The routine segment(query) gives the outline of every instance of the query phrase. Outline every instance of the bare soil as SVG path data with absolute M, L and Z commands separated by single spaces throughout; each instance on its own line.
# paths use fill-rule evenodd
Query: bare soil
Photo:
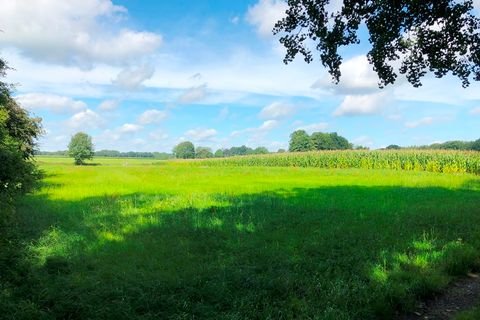
M 480 277 L 476 274 L 469 274 L 468 276 L 453 283 L 441 294 L 432 299 L 420 303 L 415 311 L 411 313 L 399 316 L 397 320 L 413 320 L 424 319 L 447 320 L 452 319 L 460 312 L 472 309 L 472 308 L 480 302 Z

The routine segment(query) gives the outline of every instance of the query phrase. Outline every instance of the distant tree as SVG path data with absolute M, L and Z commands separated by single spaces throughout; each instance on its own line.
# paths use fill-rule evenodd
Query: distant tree
M 87 134 L 82 132 L 78 132 L 72 137 L 70 142 L 68 146 L 69 154 L 70 157 L 73 157 L 76 165 L 80 165 L 84 164 L 84 161 L 88 159 L 93 159 L 94 153 L 94 147 L 92 142 L 92 138 Z
M 211 148 L 198 146 L 195 151 L 195 158 L 203 159 L 206 158 L 212 158 L 213 156 L 213 154 Z
M 353 149 L 358 150 L 369 150 L 369 147 L 364 146 L 360 145 L 357 145 L 353 147 L 355 148 Z
M 388 146 L 384 149 L 391 150 L 396 150 L 401 149 L 401 147 L 397 145 L 393 144 L 392 144 Z
M 192 142 L 188 141 L 185 141 L 178 144 L 178 145 L 174 147 L 173 152 L 176 158 L 179 159 L 191 159 L 195 158 L 195 148 Z
M 172 159 L 173 157 L 173 155 L 169 153 L 163 152 L 153 152 L 153 155 L 155 159 L 161 160 L 165 160 Z
M 269 152 L 267 148 L 265 147 L 258 147 L 253 150 L 253 154 L 268 154 Z
M 471 150 L 480 151 L 480 139 L 479 139 L 475 141 L 474 141 L 471 147 Z
M 277 153 L 284 153 L 287 151 L 285 149 L 281 148 L 277 150 Z
M 224 157 L 224 151 L 221 149 L 219 149 L 215 151 L 214 157 L 219 158 Z
M 329 133 L 316 132 L 312 133 L 311 138 L 312 143 L 315 150 L 334 150 L 335 148 L 334 141 L 333 141 L 331 136 Z
M 315 150 L 341 150 L 352 149 L 353 147 L 351 143 L 349 143 L 347 139 L 339 135 L 335 132 L 331 133 L 316 132 L 311 135 L 312 144 Z
M 309 151 L 313 149 L 313 146 L 309 135 L 303 130 L 296 130 L 290 135 L 289 150 L 289 151 L 294 152 Z
M 334 150 L 343 150 L 352 149 L 353 147 L 353 145 L 345 138 L 339 135 L 335 132 L 331 133 L 330 134 L 331 138 L 333 142 Z
M 292 61 L 299 53 L 308 64 L 313 60 L 312 48 L 317 51 L 322 64 L 327 68 L 335 82 L 339 81 L 341 75 L 340 66 L 342 62 L 341 47 L 357 44 L 361 41 L 358 36 L 359 30 L 365 27 L 371 47 L 367 55 L 369 61 L 378 75 L 380 87 L 396 82 L 397 74 L 394 65 L 398 64 L 400 73 L 405 74 L 408 81 L 415 87 L 421 86 L 420 78 L 430 71 L 439 78 L 450 72 L 461 80 L 464 87 L 468 85 L 471 78 L 476 81 L 480 81 L 480 58 L 479 33 L 480 19 L 473 14 L 473 0 L 443 0 L 397 0 L 393 1 L 327 0 L 287 0 L 288 6 L 285 17 L 275 25 L 273 32 L 281 34 L 280 42 L 286 47 L 285 63 Z M 328 4 L 333 2 L 342 4 L 337 12 L 328 11 Z

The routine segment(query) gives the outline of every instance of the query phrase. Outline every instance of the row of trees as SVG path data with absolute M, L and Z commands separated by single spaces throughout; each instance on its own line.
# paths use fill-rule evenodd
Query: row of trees
M 163 152 L 139 152 L 133 151 L 123 152 L 116 150 L 100 150 L 98 151 L 94 151 L 94 157 L 101 157 L 124 158 L 149 158 L 163 160 L 172 159 L 174 154 Z M 34 155 L 58 156 L 69 156 L 69 150 L 61 150 L 57 151 L 36 151 Z
M 333 133 L 329 133 L 315 132 L 310 135 L 303 130 L 296 130 L 290 135 L 289 150 L 291 152 L 299 152 L 317 150 L 341 150 L 352 149 L 353 145 L 345 138 L 339 135 L 335 132 Z
M 417 146 L 407 147 L 403 147 L 393 144 L 386 147 L 385 149 L 389 150 L 408 149 L 418 149 L 441 150 L 451 150 L 474 151 L 480 151 L 480 139 L 473 141 L 460 141 L 462 140 L 447 141 L 443 143 L 436 143 L 428 145 Z
M 215 157 L 216 158 L 236 156 L 244 155 L 265 154 L 269 153 L 268 149 L 264 147 L 258 147 L 253 149 L 244 145 L 237 147 L 225 148 L 216 150 L 214 154 L 211 148 L 199 146 L 195 147 L 193 143 L 189 141 L 184 141 L 175 146 L 173 150 L 173 154 L 175 158 L 180 159 L 192 159 L 196 158 L 198 159 L 211 158 Z

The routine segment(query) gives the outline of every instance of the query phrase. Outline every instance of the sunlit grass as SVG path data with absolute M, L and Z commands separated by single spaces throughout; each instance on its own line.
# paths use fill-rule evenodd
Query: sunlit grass
M 96 166 L 73 166 L 71 159 L 41 157 L 38 161 L 45 174 L 42 190 L 26 197 L 18 208 L 17 219 L 19 237 L 15 249 L 18 253 L 13 273 L 0 288 L 1 307 L 13 317 L 100 318 L 263 318 L 289 318 L 350 319 L 387 318 L 396 310 L 411 307 L 415 299 L 431 294 L 446 285 L 453 277 L 476 267 L 480 240 L 480 177 L 471 175 L 379 170 L 254 167 L 204 167 L 185 162 L 121 159 L 95 159 Z

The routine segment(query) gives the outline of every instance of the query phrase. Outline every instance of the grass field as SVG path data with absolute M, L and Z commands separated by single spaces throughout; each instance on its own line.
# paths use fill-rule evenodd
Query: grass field
M 74 167 L 70 158 L 38 158 L 45 175 L 41 190 L 24 198 L 18 208 L 13 229 L 0 256 L 4 270 L 0 283 L 0 312 L 8 318 L 139 319 L 246 319 L 361 319 L 390 318 L 396 311 L 410 308 L 417 299 L 433 294 L 447 284 L 452 278 L 478 266 L 480 239 L 480 177 L 464 173 L 454 174 L 411 171 L 227 166 L 214 168 L 185 162 L 121 159 L 95 159 L 97 165 Z

